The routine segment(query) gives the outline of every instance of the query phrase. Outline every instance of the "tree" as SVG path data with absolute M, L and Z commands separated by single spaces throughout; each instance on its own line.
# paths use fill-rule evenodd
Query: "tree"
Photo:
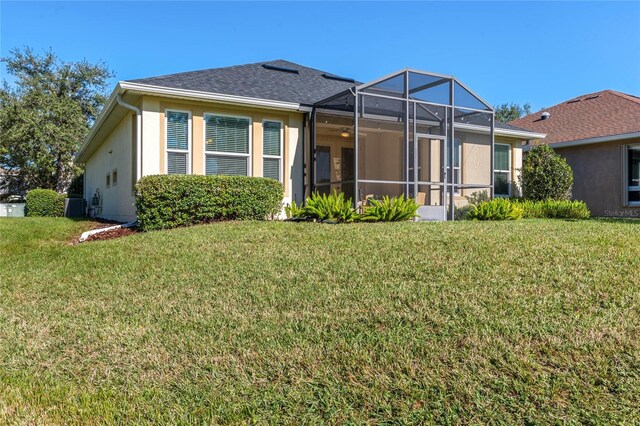
M 523 106 L 513 103 L 504 103 L 494 107 L 495 117 L 496 120 L 505 123 L 509 122 L 531 113 L 531 106 L 529 103 L 525 103 Z
M 567 163 L 565 159 L 554 152 L 554 150 L 547 145 L 539 145 L 533 147 L 524 158 L 519 180 L 524 198 L 534 200 L 562 200 L 571 198 L 571 189 L 573 182 L 573 173 L 571 168 Z
M 15 77 L 17 83 L 12 87 L 5 80 L 0 91 L 0 167 L 3 171 L 2 189 L 10 193 L 21 193 L 34 188 L 52 189 L 60 193 L 66 191 L 71 181 L 80 171 L 72 160 L 105 101 L 108 81 L 113 75 L 103 63 L 91 64 L 84 60 L 79 62 L 62 62 L 50 51 L 38 56 L 29 48 L 11 50 L 8 57 L 2 58 L 9 74 Z

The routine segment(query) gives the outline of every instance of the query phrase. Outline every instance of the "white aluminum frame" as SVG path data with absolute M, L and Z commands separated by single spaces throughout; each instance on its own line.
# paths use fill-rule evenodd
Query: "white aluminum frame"
M 513 148 L 511 144 L 507 143 L 500 143 L 496 142 L 494 146 L 505 146 L 509 147 L 509 155 L 508 160 L 509 158 L 508 170 L 501 170 L 495 169 L 495 158 L 494 161 L 494 171 L 493 169 L 494 177 L 496 172 L 501 173 L 507 172 L 508 180 L 507 178 L 508 188 L 508 194 L 496 194 L 494 186 L 494 197 L 500 197 L 507 198 L 511 196 L 512 190 L 512 184 L 511 186 L 512 178 L 512 164 Z M 495 155 L 495 148 L 494 150 L 494 157 Z M 494 181 L 495 183 L 495 176 Z
M 253 134 L 253 126 L 252 117 L 248 116 L 237 115 L 211 112 L 203 112 L 203 128 L 202 132 L 203 140 L 203 171 L 206 176 L 206 163 L 207 155 L 234 157 L 242 157 L 246 158 L 247 164 L 247 172 L 246 176 L 253 176 L 252 170 Z M 226 117 L 247 119 L 249 121 L 248 125 L 249 129 L 248 136 L 248 154 L 240 153 L 233 153 L 214 151 L 207 151 L 206 136 L 206 117 L 208 116 Z
M 411 138 L 414 138 L 414 151 L 417 147 L 416 141 L 417 135 L 415 105 L 431 105 L 445 108 L 445 116 L 442 123 L 445 129 L 444 135 L 436 135 L 445 138 L 444 147 L 447 154 L 443 156 L 444 181 L 437 185 L 443 187 L 442 207 L 449 210 L 446 215 L 450 220 L 454 219 L 455 204 L 454 198 L 462 193 L 462 189 L 478 189 L 487 188 L 493 198 L 494 182 L 495 113 L 491 105 L 478 96 L 465 85 L 452 76 L 443 75 L 406 68 L 405 69 L 382 77 L 368 83 L 356 85 L 348 91 L 354 96 L 353 118 L 355 163 L 354 168 L 355 203 L 360 202 L 359 183 L 382 183 L 404 185 L 406 194 L 411 193 L 410 187 L 413 186 L 415 193 L 419 184 L 427 184 L 417 180 L 417 157 L 414 152 L 414 180 L 409 180 L 411 165 L 407 164 L 403 174 L 405 179 L 398 181 L 387 181 L 359 178 L 359 119 L 379 119 L 372 114 L 368 114 L 360 107 L 360 100 L 364 103 L 367 97 L 390 99 L 403 102 L 405 106 L 404 113 L 389 121 L 403 124 L 406 162 L 410 158 L 409 154 Z M 462 184 L 462 142 L 459 137 L 458 153 L 460 162 L 458 167 L 453 167 L 454 151 L 456 140 L 455 135 L 458 128 L 470 127 L 474 131 L 489 134 L 490 144 L 490 184 Z M 410 72 L 448 80 L 449 90 L 449 104 L 444 104 L 411 98 L 409 87 Z M 367 88 L 401 75 L 404 75 L 404 94 L 397 96 L 376 92 L 367 92 Z M 329 112 L 332 108 L 324 103 L 347 94 L 346 90 L 315 103 L 312 111 L 313 125 L 311 148 L 316 150 L 315 113 L 317 109 L 335 115 L 351 115 L 351 113 L 343 112 L 339 109 Z M 455 109 L 488 114 L 487 126 L 465 124 L 456 122 L 455 117 Z M 456 104 L 455 93 L 456 83 L 487 109 L 474 108 Z M 313 189 L 317 186 L 315 169 L 316 163 L 314 154 L 311 158 L 314 171 L 309 183 Z M 414 106 L 413 130 L 410 129 L 409 111 L 412 102 Z M 454 182 L 454 176 L 458 176 L 458 184 Z M 448 158 L 452 160 L 449 165 Z
M 455 138 L 453 143 L 454 145 L 452 151 L 454 152 L 454 156 L 451 160 L 451 166 L 454 176 L 452 183 L 454 187 L 453 195 L 461 195 L 461 189 L 460 185 L 462 185 L 462 149 L 463 141 L 459 138 Z M 455 165 L 455 157 L 456 143 L 458 144 L 457 148 L 458 154 L 458 166 Z M 458 184 L 455 183 L 455 178 L 456 174 L 458 178 Z
M 186 163 L 186 175 L 192 174 L 192 112 L 189 110 L 183 110 L 171 108 L 164 109 L 164 137 L 165 159 L 164 163 L 165 170 L 165 174 L 169 174 L 168 163 L 169 152 L 175 153 L 186 154 L 187 158 Z M 188 149 L 186 150 L 168 148 L 168 113 L 170 112 L 184 113 L 188 114 L 188 120 L 187 124 L 188 128 Z
M 279 182 L 284 183 L 284 167 L 283 163 L 284 153 L 284 121 L 277 119 L 264 118 L 261 123 L 262 123 L 262 144 L 263 142 L 262 157 L 263 160 L 262 165 L 262 174 L 264 178 L 264 158 L 273 159 L 279 159 Z M 278 156 L 268 155 L 264 154 L 264 126 L 265 122 L 269 122 L 276 123 L 280 124 L 280 155 Z
M 629 169 L 629 155 L 631 150 L 640 151 L 640 144 L 632 144 L 630 145 L 625 145 L 623 171 L 623 180 L 624 196 L 625 206 L 632 207 L 636 207 L 640 206 L 640 201 L 629 201 L 629 192 L 640 192 L 640 185 L 629 185 L 629 175 L 631 172 Z

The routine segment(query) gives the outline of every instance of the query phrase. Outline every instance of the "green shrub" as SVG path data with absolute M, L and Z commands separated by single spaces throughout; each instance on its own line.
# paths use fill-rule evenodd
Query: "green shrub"
M 353 222 L 359 219 L 359 215 L 352 206 L 351 199 L 345 200 L 344 193 L 338 193 L 334 190 L 330 195 L 324 194 L 314 193 L 307 199 L 304 207 L 297 217 L 301 217 L 323 221 L 346 223 Z
M 507 199 L 501 198 L 496 198 L 492 200 L 480 202 L 478 205 L 473 205 L 467 215 L 468 218 L 472 220 L 517 220 L 522 218 L 523 213 L 523 209 L 516 204 Z
M 482 202 L 488 201 L 492 200 L 491 199 L 487 190 L 483 190 L 481 191 L 477 191 L 465 197 L 469 203 L 461 207 L 455 206 L 454 213 L 454 220 L 469 220 L 469 212 L 476 206 Z
M 514 203 L 523 209 L 523 218 L 546 218 L 569 219 L 588 219 L 590 216 L 590 212 L 586 204 L 582 201 L 550 200 L 537 201 L 527 200 L 521 200 Z
M 281 211 L 283 188 L 280 183 L 272 179 L 256 177 L 236 176 L 170 175 L 145 176 L 137 183 L 135 201 L 139 226 L 142 231 L 171 228 L 221 220 L 247 219 L 252 220 L 264 220 L 272 217 Z
M 48 189 L 35 189 L 27 192 L 25 209 L 26 216 L 36 216 L 59 217 L 64 216 L 64 196 L 57 193 L 56 191 Z
M 303 218 L 304 216 L 304 207 L 302 206 L 298 206 L 296 202 L 292 200 L 291 204 L 286 205 L 284 209 L 285 210 L 285 214 L 288 219 L 299 218 Z
M 371 199 L 369 205 L 364 210 L 360 220 L 369 221 L 385 221 L 389 222 L 396 221 L 403 221 L 410 220 L 416 217 L 418 206 L 413 198 L 405 198 L 403 195 L 391 198 L 385 195 L 381 200 Z
M 571 189 L 573 182 L 573 173 L 571 168 L 567 163 L 565 159 L 557 154 L 548 145 L 540 145 L 532 148 L 524 157 L 521 172 L 519 177 L 522 190 L 522 194 L 525 199 L 536 200 L 566 200 L 571 198 Z

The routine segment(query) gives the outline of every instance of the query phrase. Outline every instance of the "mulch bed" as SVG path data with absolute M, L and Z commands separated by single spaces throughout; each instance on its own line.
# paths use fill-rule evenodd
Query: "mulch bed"
M 85 242 L 106 240 L 110 239 L 123 237 L 135 234 L 139 232 L 137 228 L 133 227 L 128 228 L 119 228 L 95 234 L 90 236 Z

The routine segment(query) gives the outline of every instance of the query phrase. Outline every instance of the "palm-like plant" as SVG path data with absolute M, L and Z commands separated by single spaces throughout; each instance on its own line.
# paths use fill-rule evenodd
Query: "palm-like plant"
M 342 222 L 347 223 L 355 221 L 360 217 L 352 206 L 352 199 L 345 199 L 344 193 L 338 193 L 334 190 L 330 195 L 324 194 L 314 193 L 306 200 L 306 204 L 302 213 L 304 217 L 310 218 L 322 221 Z
M 406 198 L 402 195 L 397 197 L 391 197 L 385 196 L 380 200 L 371 199 L 369 206 L 365 207 L 361 220 L 370 221 L 403 221 L 410 220 L 416 217 L 418 206 L 413 198 Z

